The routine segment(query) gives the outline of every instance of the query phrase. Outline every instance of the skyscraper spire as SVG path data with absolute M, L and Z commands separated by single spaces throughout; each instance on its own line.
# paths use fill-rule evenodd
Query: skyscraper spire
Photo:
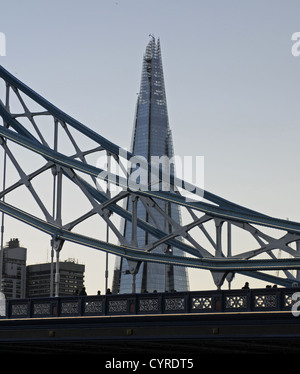
M 160 43 L 159 38 L 156 43 L 154 36 L 150 35 L 151 37 L 143 57 L 142 75 L 141 80 L 140 91 L 138 97 L 135 121 L 134 126 L 131 150 L 133 154 L 145 157 L 149 163 L 152 156 L 166 156 L 170 159 L 173 155 L 173 148 L 171 132 L 169 126 L 165 88 L 162 63 Z M 183 291 L 188 290 L 188 278 L 185 268 L 153 263 L 142 263 L 136 276 L 136 292 L 141 292 L 144 290 L 151 292 L 155 290 L 159 292 L 172 290 Z M 130 293 L 132 290 L 132 279 L 129 273 L 127 259 L 118 259 L 114 275 L 113 286 L 113 292 Z M 143 220 L 168 232 L 168 225 L 165 219 L 160 215 L 150 217 L 140 200 L 137 207 L 138 217 Z M 177 222 L 180 223 L 180 214 L 178 206 L 172 206 L 168 203 L 157 201 L 161 209 L 162 209 Z M 149 234 L 138 228 L 137 233 L 138 246 L 143 247 L 149 243 L 153 238 Z M 181 251 L 175 248 L 166 247 L 166 245 L 160 245 L 152 251 L 174 253 L 183 255 Z M 129 242 L 131 233 L 131 222 L 125 220 L 124 225 L 124 233 Z M 132 202 L 128 200 L 128 208 Z

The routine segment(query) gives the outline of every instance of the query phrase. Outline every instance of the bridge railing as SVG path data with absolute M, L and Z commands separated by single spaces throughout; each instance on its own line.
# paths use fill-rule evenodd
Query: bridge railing
M 210 291 L 177 292 L 171 293 L 153 293 L 89 296 L 76 296 L 44 298 L 20 299 L 10 299 L 6 300 L 6 315 L 1 318 L 32 318 L 55 317 L 119 315 L 131 315 L 154 314 L 209 313 L 240 312 L 271 311 L 278 311 L 291 310 L 292 306 L 292 294 L 300 290 L 295 288 L 264 288 L 266 289 Z

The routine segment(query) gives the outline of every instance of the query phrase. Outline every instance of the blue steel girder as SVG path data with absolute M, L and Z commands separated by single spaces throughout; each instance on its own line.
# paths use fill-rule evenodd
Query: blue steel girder
M 113 244 L 72 232 L 54 224 L 48 223 L 36 217 L 18 209 L 9 204 L 0 201 L 0 210 L 6 214 L 42 231 L 52 236 L 55 240 L 70 241 L 82 245 L 106 252 L 125 257 L 134 261 L 143 261 L 158 262 L 164 264 L 171 264 L 179 266 L 183 266 L 196 268 L 219 272 L 228 272 L 232 271 L 237 272 L 242 271 L 253 270 L 257 271 L 264 270 L 300 269 L 300 257 L 296 258 L 292 258 L 272 260 L 251 260 L 235 258 L 200 258 L 182 257 L 165 254 L 154 253 L 148 252 L 142 249 Z
M 228 208 L 224 208 L 198 201 L 193 202 L 180 195 L 166 191 L 134 190 L 133 192 L 139 195 L 151 197 L 203 212 L 222 219 L 227 220 L 246 222 L 288 231 L 295 234 L 300 234 L 300 223 L 278 219 L 250 211 L 246 207 L 244 210 L 240 207 L 236 209 L 234 207 Z M 43 156 L 47 160 L 64 167 L 72 168 L 85 173 L 91 176 L 98 177 L 104 170 L 66 156 L 43 145 L 32 141 L 2 126 L 0 129 L 0 135 L 30 150 Z M 110 177 L 104 178 L 104 180 L 113 183 L 120 187 L 127 188 L 127 180 L 110 172 Z M 0 106 L 0 115 L 3 117 L 4 110 Z M 10 120 L 6 116 L 5 120 L 10 125 Z
M 8 152 L 7 141 L 10 141 L 44 158 L 47 163 L 42 169 L 22 178 L 28 181 L 37 174 L 52 167 L 62 170 L 63 175 L 80 187 L 92 204 L 92 211 L 86 215 L 99 214 L 113 227 L 106 212 L 115 213 L 129 221 L 133 222 L 133 214 L 117 204 L 120 199 L 134 195 L 144 203 L 150 202 L 148 208 L 152 205 L 158 210 L 157 201 L 176 204 L 192 213 L 193 221 L 178 228 L 174 226 L 172 232 L 167 232 L 136 217 L 134 221 L 138 228 L 151 234 L 155 240 L 153 246 L 148 248 L 138 248 L 131 243 L 127 243 L 120 233 L 115 230 L 122 245 L 118 246 L 71 232 L 76 223 L 60 224 L 57 219 L 46 214 L 43 220 L 1 201 L 0 210 L 9 215 L 47 233 L 53 237 L 77 243 L 125 257 L 129 260 L 158 262 L 168 264 L 206 269 L 216 273 L 223 273 L 222 279 L 228 273 L 237 272 L 268 280 L 272 279 L 279 284 L 285 284 L 297 280 L 289 273 L 289 269 L 299 269 L 299 253 L 288 245 L 300 240 L 300 223 L 278 219 L 259 213 L 226 200 L 205 190 L 201 192 L 205 201 L 191 201 L 177 193 L 164 191 L 152 191 L 149 186 L 141 186 L 137 189 L 128 188 L 128 180 L 120 175 L 116 175 L 86 162 L 84 155 L 77 146 L 75 141 L 71 139 L 80 160 L 73 156 L 68 156 L 49 146 L 34 123 L 34 116 L 51 116 L 55 125 L 59 123 L 64 127 L 69 126 L 98 145 L 98 150 L 105 151 L 119 160 L 121 154 L 128 161 L 133 155 L 122 149 L 68 115 L 43 98 L 0 66 L 0 76 L 6 83 L 6 103 L 0 101 L 0 115 L 4 121 L 0 129 L 0 144 Z M 248 231 L 260 244 L 257 249 L 225 257 L 218 239 L 214 242 L 205 230 L 204 225 L 206 221 L 214 221 L 220 232 L 223 223 L 233 224 Z M 10 112 L 9 89 L 14 90 L 24 109 L 24 114 L 34 125 L 37 135 L 28 130 L 17 118 L 23 116 Z M 78 172 L 90 177 L 95 181 L 99 177 L 110 184 L 114 184 L 123 189 L 123 193 L 112 198 L 84 179 L 80 177 Z M 216 251 L 215 255 L 206 250 L 202 245 L 191 237 L 190 230 L 197 226 L 204 232 Z M 192 257 L 154 253 L 152 249 L 161 243 L 174 246 Z M 38 113 L 30 112 L 22 100 L 19 91 L 41 106 L 46 111 Z M 279 240 L 263 233 L 256 226 L 278 229 L 284 233 Z M 266 270 L 283 270 L 290 279 L 286 280 L 257 272 Z M 186 186 L 190 192 L 193 187 L 197 194 L 199 189 L 171 175 L 170 184 L 176 186 Z M 281 259 L 275 258 L 272 249 L 282 249 L 295 258 Z M 0 193 L 0 198 L 4 198 L 12 190 L 24 182 L 5 189 Z M 262 253 L 269 254 L 270 259 L 252 259 Z M 194 211 L 205 215 L 201 217 L 196 216 Z M 180 238 L 187 239 L 183 242 Z M 81 217 L 78 222 L 85 218 Z M 149 171 L 151 166 L 147 165 Z

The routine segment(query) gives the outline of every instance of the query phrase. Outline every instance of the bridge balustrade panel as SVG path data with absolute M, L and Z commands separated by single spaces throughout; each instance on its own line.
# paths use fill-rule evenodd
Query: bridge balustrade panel
M 83 315 L 88 316 L 96 315 L 100 315 L 104 314 L 105 308 L 105 297 L 101 296 L 96 296 L 98 297 L 92 297 L 84 298 L 83 301 Z
M 162 298 L 160 294 L 154 293 L 152 294 L 142 294 L 138 296 L 137 301 L 137 314 L 146 314 L 161 313 L 162 311 Z
M 235 290 L 228 292 L 224 292 L 223 300 L 224 304 L 224 311 L 229 312 L 245 312 L 251 310 L 251 300 L 250 296 L 251 294 L 249 290 Z
M 12 302 L 8 301 L 8 306 L 7 311 L 10 318 L 29 318 L 30 316 L 30 302 L 27 300 L 23 300 L 21 301 L 16 301 Z
M 191 292 L 189 295 L 189 312 L 196 313 L 203 313 L 218 312 L 222 311 L 222 294 L 223 293 L 219 292 L 201 291 L 203 292 Z

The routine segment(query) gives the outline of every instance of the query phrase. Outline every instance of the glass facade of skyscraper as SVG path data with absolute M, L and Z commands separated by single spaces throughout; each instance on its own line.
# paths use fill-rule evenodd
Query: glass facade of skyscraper
M 152 156 L 166 156 L 170 159 L 173 155 L 173 148 L 171 132 L 169 126 L 161 55 L 160 40 L 156 41 L 152 37 L 146 49 L 143 61 L 141 85 L 137 105 L 132 141 L 132 153 L 144 157 L 149 161 Z M 148 262 L 142 263 L 136 276 L 136 292 L 141 292 L 145 291 L 152 292 L 155 290 L 159 292 L 175 290 L 178 291 L 185 291 L 189 289 L 187 272 L 186 268 Z M 129 274 L 127 260 L 119 257 L 116 262 L 116 266 L 113 283 L 113 292 L 126 293 L 132 293 L 132 275 Z M 167 221 L 159 214 L 154 212 L 151 218 L 141 201 L 139 199 L 137 210 L 138 217 L 158 227 L 165 232 L 169 232 Z M 161 201 L 157 201 L 160 207 L 171 216 L 174 221 L 180 223 L 180 212 L 178 207 Z M 137 231 L 137 241 L 139 247 L 143 247 L 153 240 L 151 235 L 138 228 Z M 155 248 L 153 252 L 166 252 L 184 256 L 183 252 L 175 248 L 168 247 L 164 244 Z M 124 225 L 124 233 L 129 242 L 131 237 L 131 222 L 125 220 Z M 127 201 L 128 209 L 131 210 L 131 201 Z

